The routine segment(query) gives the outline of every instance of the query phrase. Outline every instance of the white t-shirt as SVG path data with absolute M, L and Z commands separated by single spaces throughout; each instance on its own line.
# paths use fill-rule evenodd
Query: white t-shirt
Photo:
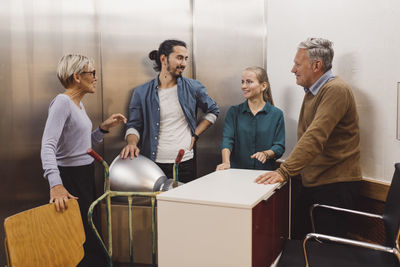
M 189 150 L 192 137 L 191 131 L 179 102 L 177 91 L 177 84 L 174 87 L 162 89 L 158 89 L 158 93 L 160 104 L 160 126 L 157 153 L 155 162 L 162 163 L 174 163 L 177 155 L 180 149 L 184 149 L 186 151 L 181 161 L 185 161 L 193 158 L 193 150 Z

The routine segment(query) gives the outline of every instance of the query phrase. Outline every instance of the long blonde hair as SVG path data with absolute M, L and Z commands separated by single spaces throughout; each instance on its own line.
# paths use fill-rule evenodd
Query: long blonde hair
M 264 101 L 269 102 L 270 102 L 271 105 L 275 105 L 274 104 L 272 96 L 271 89 L 267 73 L 263 68 L 256 66 L 252 66 L 254 67 L 249 67 L 244 70 L 249 71 L 251 71 L 255 73 L 257 79 L 260 84 L 264 82 L 267 84 L 266 88 L 263 93 L 263 97 Z

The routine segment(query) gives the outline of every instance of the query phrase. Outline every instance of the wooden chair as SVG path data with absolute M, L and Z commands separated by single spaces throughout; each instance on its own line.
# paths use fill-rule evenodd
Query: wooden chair
M 54 204 L 49 204 L 28 210 L 6 218 L 4 222 L 5 236 L 5 245 L 8 267 L 28 266 L 32 267 L 55 266 L 76 266 L 82 259 L 84 255 L 83 243 L 85 242 L 85 235 L 80 212 L 79 206 L 76 200 L 68 200 L 68 209 L 61 213 L 56 211 Z
M 400 250 L 399 246 L 400 226 L 400 163 L 395 163 L 395 170 L 384 208 L 383 215 L 379 215 L 363 212 L 345 209 L 324 205 L 315 204 L 311 211 L 311 219 L 314 227 L 312 212 L 313 208 L 320 208 L 331 209 L 342 212 L 350 213 L 373 218 L 377 218 L 383 221 L 386 233 L 386 241 L 384 245 L 381 245 L 315 233 L 309 233 L 304 240 L 287 240 L 279 262 L 278 267 L 308 266 L 329 267 L 345 266 L 354 267 L 365 267 L 369 266 L 378 267 L 383 266 L 387 267 L 391 266 L 396 267 L 400 266 Z M 315 243 L 311 240 L 319 240 Z

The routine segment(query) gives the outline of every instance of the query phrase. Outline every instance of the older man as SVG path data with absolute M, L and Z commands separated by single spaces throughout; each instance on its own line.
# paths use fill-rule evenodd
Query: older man
M 296 83 L 304 88 L 305 93 L 298 123 L 298 142 L 290 155 L 275 172 L 265 173 L 257 178 L 255 182 L 267 184 L 282 182 L 301 173 L 302 181 L 302 186 L 300 194 L 294 202 L 294 238 L 301 238 L 311 230 L 308 210 L 312 204 L 319 203 L 347 208 L 353 208 L 355 199 L 358 194 L 359 183 L 361 179 L 360 158 L 360 135 L 356 105 L 351 89 L 343 80 L 334 76 L 331 70 L 334 52 L 330 41 L 322 38 L 310 38 L 299 44 L 292 71 L 296 77 Z M 335 218 L 337 214 L 323 211 L 316 214 L 316 228 L 317 232 L 332 234 L 345 235 L 343 221 Z

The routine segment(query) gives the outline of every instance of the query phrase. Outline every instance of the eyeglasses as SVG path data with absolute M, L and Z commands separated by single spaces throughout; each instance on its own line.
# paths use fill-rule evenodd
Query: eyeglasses
M 79 74 L 88 74 L 86 73 L 92 74 L 93 78 L 97 77 L 96 76 L 96 70 L 94 70 L 90 72 L 82 72 Z

